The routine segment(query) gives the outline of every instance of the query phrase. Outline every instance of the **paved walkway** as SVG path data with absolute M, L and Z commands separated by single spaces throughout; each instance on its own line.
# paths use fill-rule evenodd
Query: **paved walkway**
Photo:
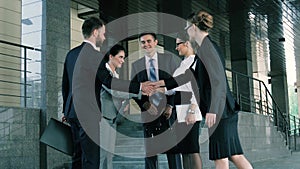
M 252 163 L 254 169 L 300 169 L 300 152 L 293 152 L 292 155 L 279 159 L 275 159 L 258 162 Z

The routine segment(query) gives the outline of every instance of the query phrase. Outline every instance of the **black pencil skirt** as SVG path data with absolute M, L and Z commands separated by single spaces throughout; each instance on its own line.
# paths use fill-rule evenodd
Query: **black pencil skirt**
M 238 134 L 237 123 L 238 125 L 238 113 L 237 113 L 232 116 L 228 118 L 225 119 L 221 119 L 216 129 L 211 135 L 209 139 L 209 159 L 211 160 L 215 160 L 225 158 L 230 158 L 232 155 L 236 155 L 243 154 L 243 151 L 240 142 Z M 210 133 L 212 132 L 211 130 Z
M 178 146 L 177 144 L 178 149 L 178 153 L 186 154 L 189 153 L 198 153 L 200 152 L 199 133 L 200 121 L 198 121 L 192 125 L 186 125 L 186 123 L 178 123 L 177 130 Z

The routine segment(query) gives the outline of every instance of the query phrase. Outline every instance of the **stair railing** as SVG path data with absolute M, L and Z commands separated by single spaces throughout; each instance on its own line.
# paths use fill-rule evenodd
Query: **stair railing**
M 0 89 L 1 105 L 7 106 L 20 107 L 32 107 L 36 108 L 40 107 L 40 103 L 41 98 L 40 94 L 41 86 L 41 60 L 41 49 L 10 42 L 2 40 L 0 40 L 0 45 L 1 49 L 0 56 L 0 67 L 1 71 L 0 76 Z M 18 93 L 14 93 L 10 91 L 21 91 Z M 32 69 L 40 69 L 33 72 Z M 28 102 L 28 101 L 30 101 L 30 106 Z
M 250 112 L 254 113 L 268 116 L 275 126 L 277 126 L 277 130 L 281 132 L 285 138 L 286 144 L 291 150 L 293 146 L 296 151 L 297 143 L 297 136 L 299 136 L 300 130 L 300 119 L 297 117 L 286 112 L 281 111 L 279 107 L 265 83 L 263 81 L 246 75 L 226 68 L 226 73 L 228 77 L 228 81 L 231 86 L 231 90 L 235 97 L 238 101 L 241 107 L 241 110 L 249 112 L 250 107 Z M 249 95 L 245 96 L 239 88 L 240 83 L 239 79 L 243 78 L 243 81 L 249 82 L 249 86 L 253 86 L 250 90 Z M 290 142 L 293 138 L 293 144 Z

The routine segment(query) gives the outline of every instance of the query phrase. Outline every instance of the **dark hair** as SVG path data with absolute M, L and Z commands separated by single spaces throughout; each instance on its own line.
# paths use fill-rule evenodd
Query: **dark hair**
M 117 44 L 113 46 L 112 46 L 109 51 L 105 54 L 104 59 L 105 62 L 108 62 L 109 61 L 109 57 L 110 55 L 115 56 L 121 51 L 124 51 L 125 53 L 125 49 L 122 45 Z
M 104 22 L 100 19 L 96 17 L 91 17 L 87 19 L 86 19 L 83 24 L 82 27 L 82 33 L 84 37 L 85 38 L 89 38 L 94 30 L 97 29 L 98 29 L 104 25 Z
M 189 37 L 186 31 L 180 31 L 182 32 L 178 32 L 176 38 L 177 38 L 185 42 L 188 41 L 189 41 Z
M 146 32 L 139 34 L 138 39 L 139 37 L 139 41 L 141 37 L 146 35 L 150 35 L 155 39 L 153 40 L 157 40 L 157 37 L 155 33 L 151 32 Z
M 194 15 L 195 17 L 195 12 L 194 12 L 189 15 L 188 16 L 186 19 L 188 22 L 192 22 Z

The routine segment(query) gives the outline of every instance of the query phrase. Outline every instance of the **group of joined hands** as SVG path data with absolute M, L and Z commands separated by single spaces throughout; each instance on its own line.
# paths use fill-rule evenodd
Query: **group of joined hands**
M 145 95 L 150 96 L 157 92 L 165 93 L 163 92 L 167 91 L 165 89 L 165 84 L 163 80 L 159 80 L 161 81 L 156 81 L 154 82 L 150 81 L 142 82 L 141 85 L 142 94 Z
M 142 82 L 141 85 L 142 94 L 145 95 L 149 96 L 149 97 L 158 92 L 163 93 L 165 93 L 166 89 L 164 85 L 165 85 L 164 81 L 162 80 L 154 82 L 150 81 Z M 152 104 L 148 102 L 147 102 L 143 105 L 144 107 L 150 115 L 157 116 L 159 113 L 157 107 Z M 168 106 L 167 105 L 163 112 L 164 116 L 168 119 L 170 118 L 172 111 L 172 107 Z
M 149 97 L 158 92 L 165 93 L 166 89 L 164 80 L 161 80 L 159 81 L 154 82 L 150 81 L 142 82 L 141 85 L 142 94 L 145 95 L 149 96 Z M 217 114 L 208 112 L 205 117 L 205 122 L 209 128 L 213 126 L 216 122 L 216 115 Z M 157 116 L 159 112 L 158 113 L 157 107 L 150 103 L 144 106 L 149 114 L 156 116 Z M 168 105 L 167 105 L 163 111 L 163 115 L 168 119 L 171 117 L 172 111 L 172 106 Z M 190 117 L 194 115 L 188 115 L 186 118 L 186 123 L 189 124 L 193 124 L 197 121 L 195 121 L 195 117 Z
M 166 89 L 164 80 L 161 80 L 159 81 L 154 82 L 148 81 L 142 83 L 141 91 L 142 89 L 142 94 L 145 95 L 149 96 L 149 97 L 158 92 L 163 93 L 168 89 Z M 156 106 L 155 106 L 151 103 L 145 102 L 147 103 L 143 105 L 144 107 L 150 115 L 156 116 L 159 115 L 159 112 Z M 167 104 L 167 105 L 162 112 L 162 113 L 168 120 L 171 116 L 172 112 L 172 106 Z M 187 124 L 193 124 L 196 122 L 195 118 L 193 114 L 188 114 L 186 121 Z

